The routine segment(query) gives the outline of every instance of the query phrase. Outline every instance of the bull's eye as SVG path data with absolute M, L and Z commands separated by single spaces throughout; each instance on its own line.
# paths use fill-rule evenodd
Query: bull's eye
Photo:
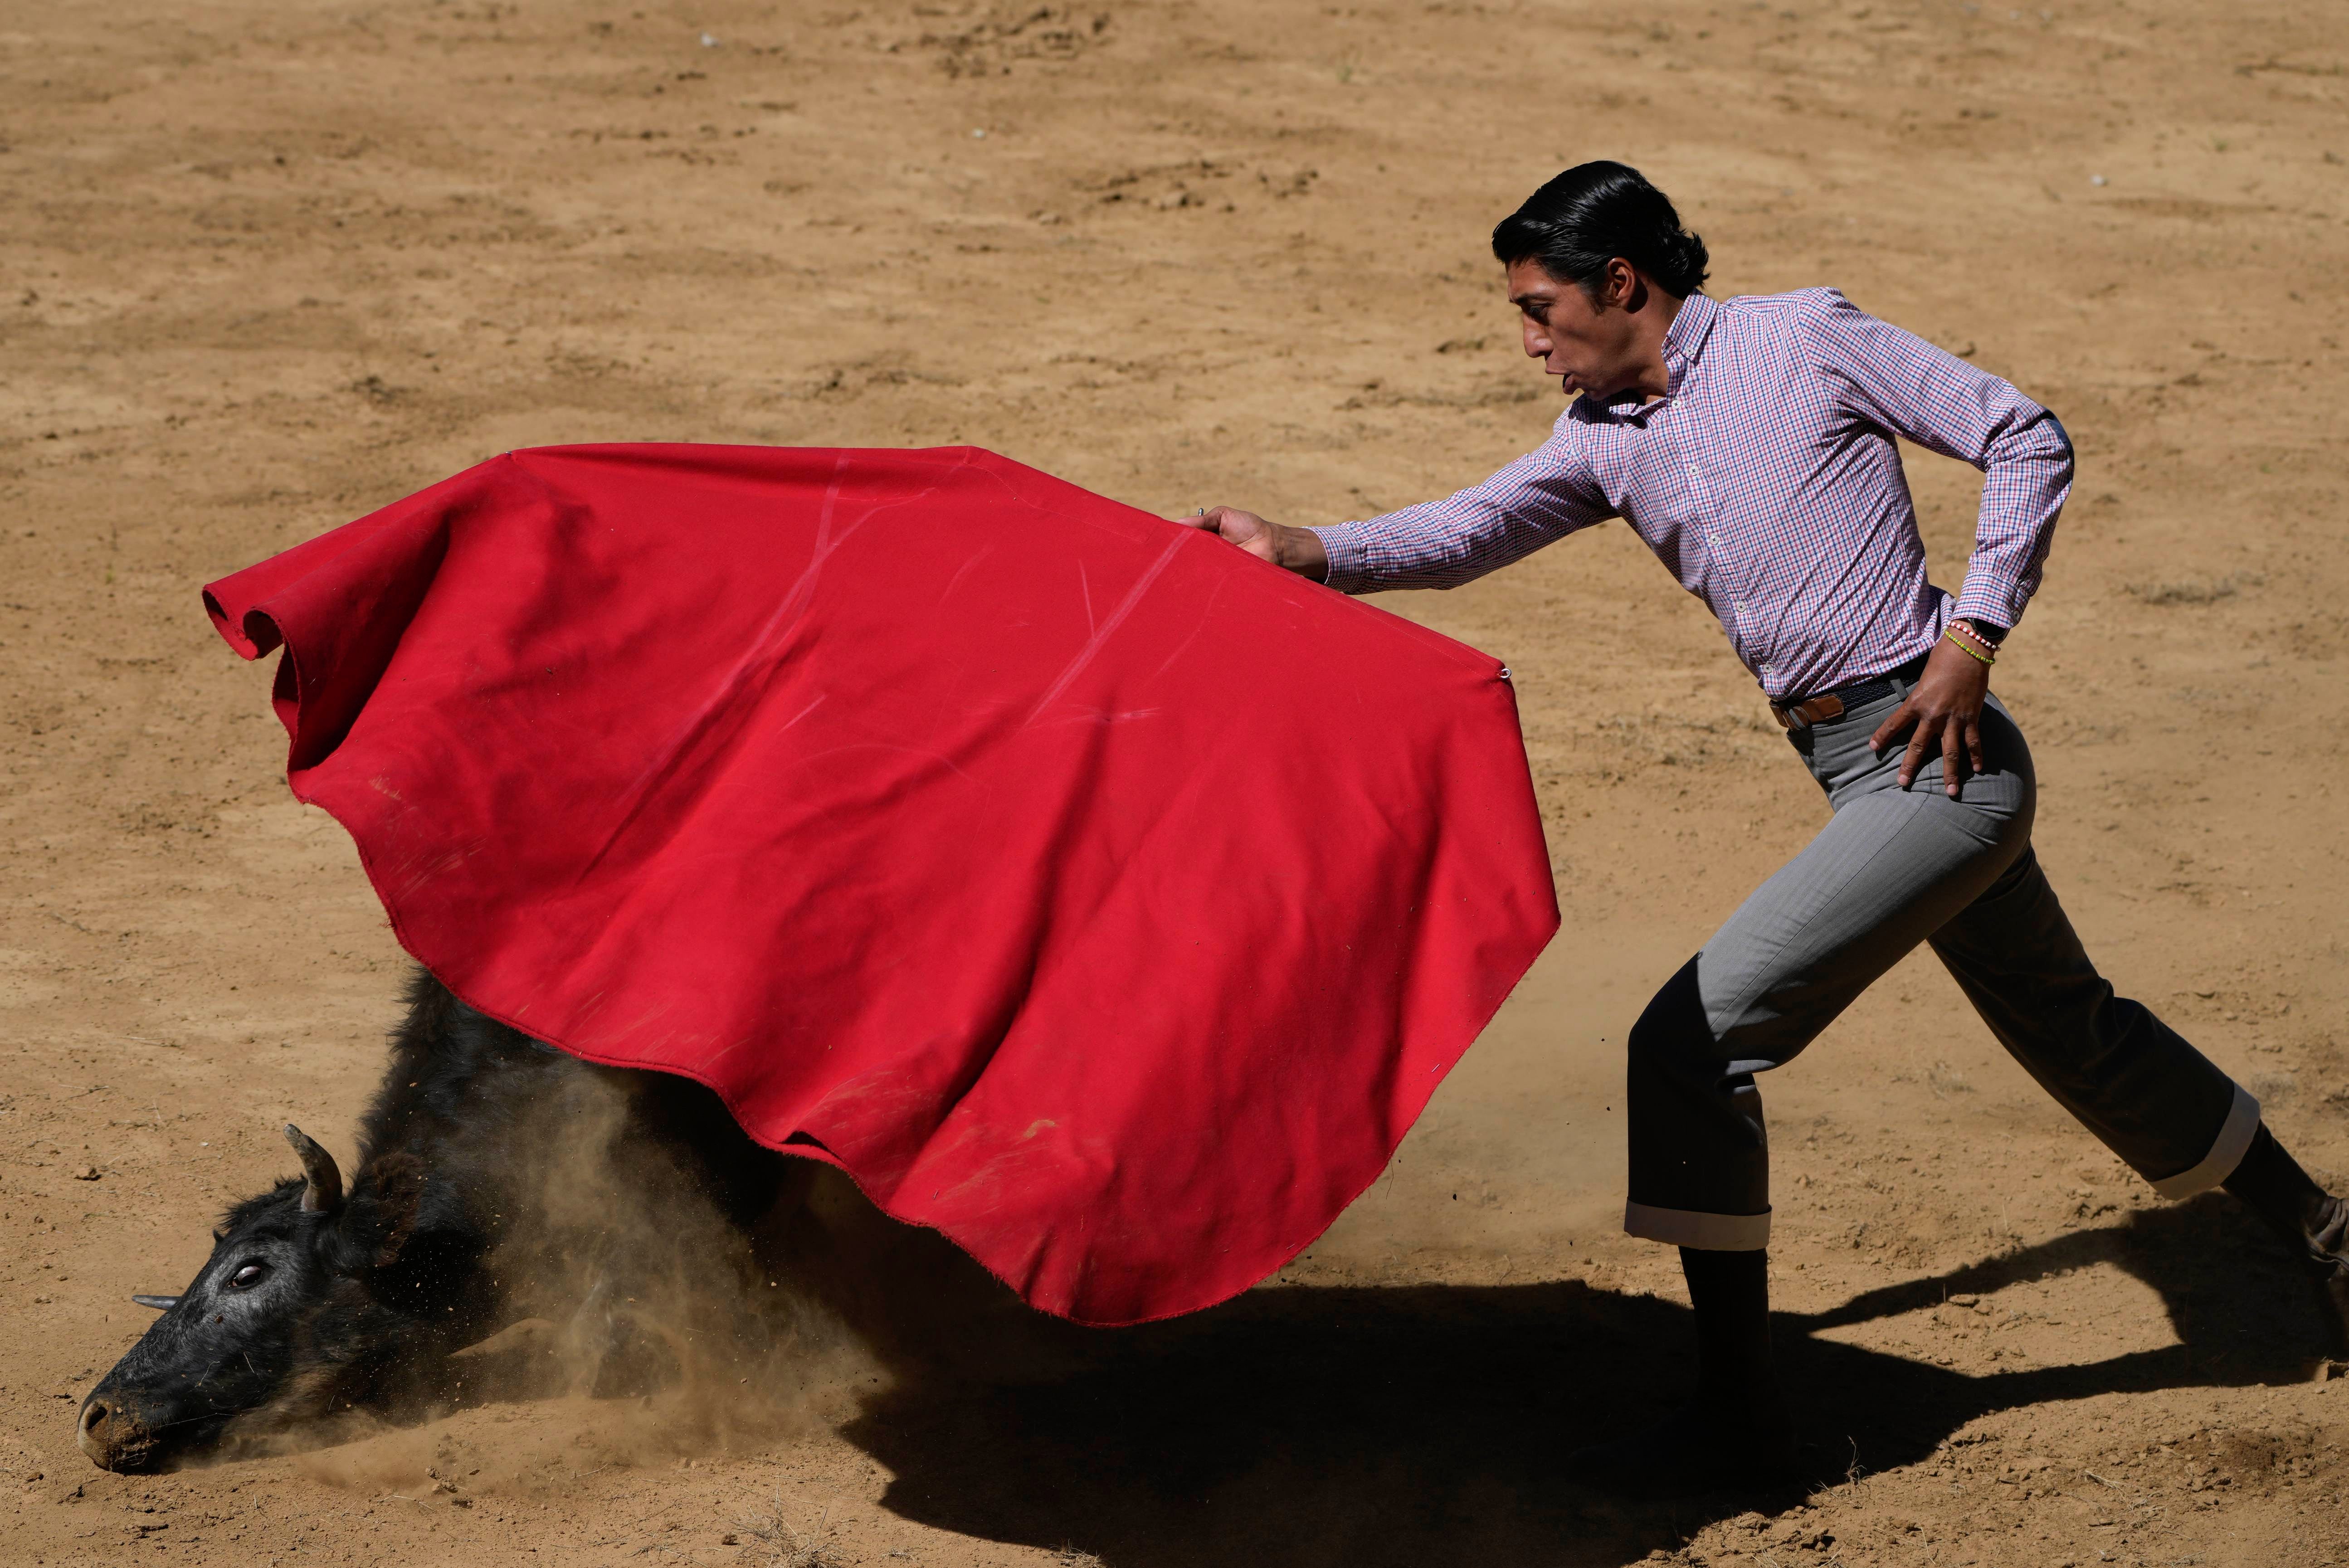
M 268 1264 L 258 1262 L 250 1262 L 241 1266 L 227 1282 L 229 1288 L 236 1290 L 247 1290 L 257 1284 L 269 1272 Z

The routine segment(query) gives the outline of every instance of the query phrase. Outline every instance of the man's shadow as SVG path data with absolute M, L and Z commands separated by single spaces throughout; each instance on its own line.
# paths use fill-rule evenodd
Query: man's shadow
M 1796 1501 L 1748 1492 L 1668 1504 L 1623 1503 L 1577 1484 L 1565 1463 L 1571 1450 L 1655 1420 L 1685 1391 L 1691 1326 L 1677 1304 L 1558 1283 L 1518 1286 L 1261 1289 L 1189 1320 L 1092 1335 L 1073 1371 L 974 1380 L 914 1376 L 868 1407 L 845 1434 L 896 1474 L 883 1501 L 900 1516 L 969 1535 L 1096 1554 L 1113 1568 L 1349 1568 L 1625 1563 L 1743 1509 Z M 2240 1210 L 2215 1197 L 2080 1232 L 1940 1275 L 1879 1288 L 1824 1314 L 1777 1315 L 1776 1339 L 1807 1430 L 1832 1450 L 1832 1470 L 1879 1470 L 1920 1460 L 1954 1430 L 1982 1414 L 2115 1392 L 2302 1381 L 2332 1345 L 2312 1291 L 2289 1257 Z M 1976 1376 L 1817 1337 L 1822 1332 L 2102 1263 L 2113 1264 L 2159 1293 L 2178 1344 L 2085 1363 Z

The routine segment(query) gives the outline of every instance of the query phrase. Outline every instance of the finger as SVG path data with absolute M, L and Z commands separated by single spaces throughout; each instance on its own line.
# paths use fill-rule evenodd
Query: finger
M 1208 509 L 1206 515 L 1214 523 L 1218 533 L 1228 542 L 1254 551 L 1269 539 L 1274 530 L 1264 519 L 1244 509 L 1229 506 L 1217 506 Z
M 1898 777 L 1899 785 L 1904 790 L 1910 787 L 1929 755 L 1933 732 L 1929 724 L 1920 723 L 1913 729 L 1900 765 Z
M 1951 715 L 1945 723 L 1940 748 L 1946 792 L 1952 800 L 1960 798 L 1964 773 L 1965 751 L 1963 742 L 1963 722 L 1957 715 Z
M 1197 509 L 1192 511 L 1171 514 L 1168 520 L 1192 528 L 1211 531 L 1216 531 L 1216 522 L 1205 509 Z
M 1904 701 L 1879 727 L 1872 736 L 1869 744 L 1872 750 L 1879 753 L 1889 746 L 1909 721 L 1913 704 L 1912 698 Z
M 1208 515 L 1216 532 L 1226 542 L 1244 548 L 1252 547 L 1257 531 L 1247 525 L 1247 514 L 1235 509 L 1219 507 L 1211 510 Z
M 1979 775 L 1987 771 L 1978 712 L 1966 719 L 1965 733 L 1967 751 L 1973 773 Z

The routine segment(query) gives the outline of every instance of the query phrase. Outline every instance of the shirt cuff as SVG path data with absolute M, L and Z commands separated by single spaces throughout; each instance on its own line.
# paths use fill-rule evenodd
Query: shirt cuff
M 2019 620 L 2028 597 L 2013 582 L 1990 579 L 1977 570 L 1968 575 L 1951 618 L 1978 619 L 2011 632 Z
M 1335 590 L 1353 595 L 1371 589 L 1369 552 L 1362 523 L 1350 523 L 1311 529 L 1321 540 L 1329 562 L 1324 583 Z

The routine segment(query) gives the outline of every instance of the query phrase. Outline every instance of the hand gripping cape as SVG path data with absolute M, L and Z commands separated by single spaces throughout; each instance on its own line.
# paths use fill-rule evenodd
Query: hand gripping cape
M 1381 1170 L 1413 1119 L 1556 929 L 1557 912 L 1506 671 L 1482 654 L 1182 528 L 984 451 L 605 446 L 528 449 L 494 459 L 210 586 L 205 603 L 223 638 L 248 658 L 283 645 L 274 703 L 292 735 L 288 782 L 347 827 L 402 944 L 469 1005 L 581 1058 L 699 1079 L 761 1143 L 840 1166 L 891 1216 L 940 1230 L 1038 1307 L 1089 1324 L 1126 1325 L 1207 1306 L 1262 1279 L 1309 1243 Z

